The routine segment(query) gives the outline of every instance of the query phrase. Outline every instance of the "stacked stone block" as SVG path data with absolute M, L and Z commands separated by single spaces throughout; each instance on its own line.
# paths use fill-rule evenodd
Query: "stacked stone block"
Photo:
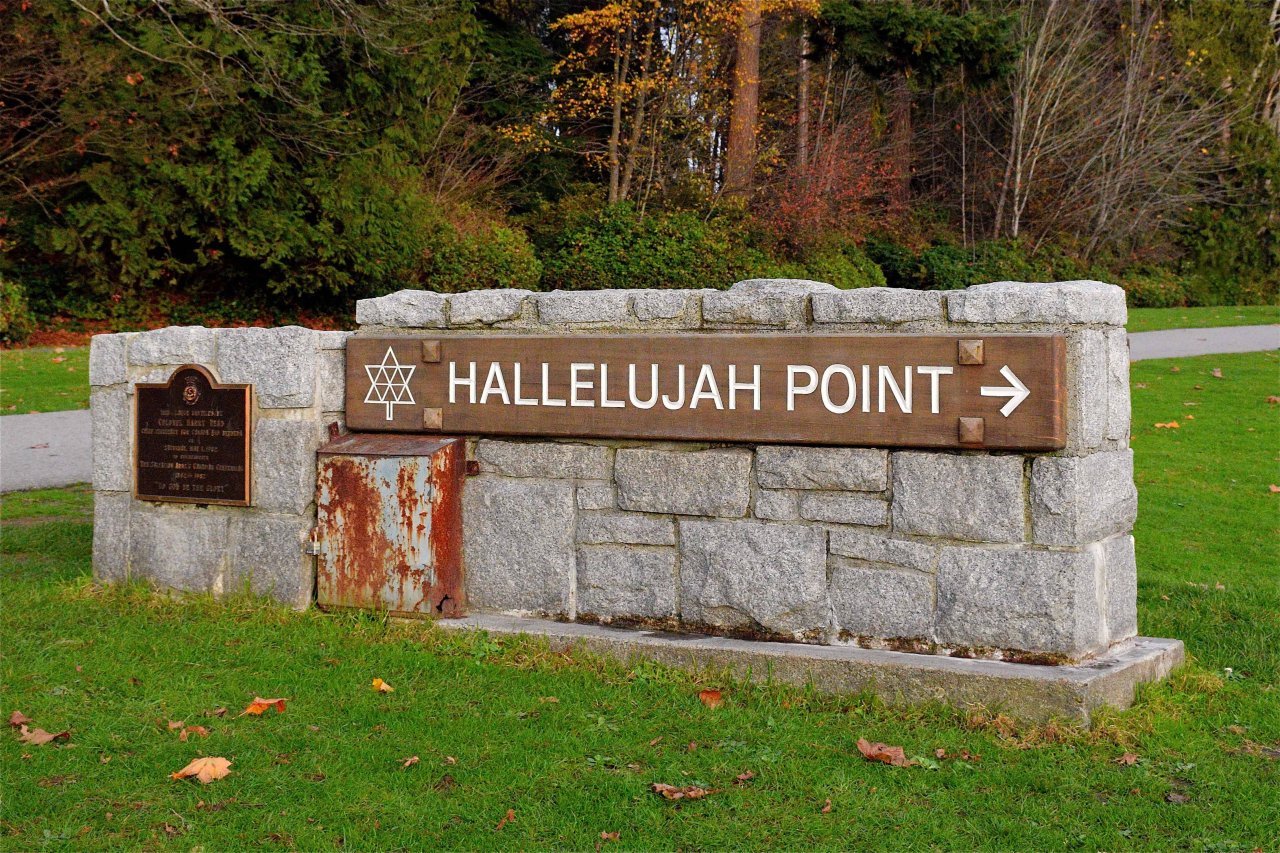
M 997 283 L 946 293 L 874 288 L 844 291 L 808 281 L 751 280 L 724 291 L 641 290 L 582 292 L 484 291 L 454 295 L 409 291 L 357 303 L 361 333 L 540 334 L 685 331 L 806 333 L 1063 334 L 1068 343 L 1067 447 L 1046 454 L 821 447 L 478 439 L 469 446 L 483 473 L 467 482 L 464 513 L 469 602 L 479 609 L 756 636 L 979 656 L 1051 661 L 1085 658 L 1136 634 L 1132 525 L 1136 511 L 1129 434 L 1128 356 L 1121 288 L 1095 282 Z
M 342 422 L 345 332 L 319 332 L 298 327 L 227 329 L 175 327 L 145 332 L 94 336 L 91 346 L 90 375 L 93 430 L 95 507 L 94 574 L 103 581 L 143 580 L 176 591 L 226 594 L 245 589 L 300 607 L 308 607 L 314 592 L 314 559 L 306 554 L 307 539 L 315 520 L 316 449 L 326 440 L 328 423 Z M 222 383 L 252 383 L 252 507 L 246 508 L 140 501 L 132 499 L 133 399 L 137 383 L 165 383 L 177 367 L 189 363 L 203 365 Z
M 521 440 L 468 437 L 468 454 L 479 466 L 464 488 L 464 553 L 468 601 L 473 609 L 925 652 L 1052 661 L 1085 658 L 1136 634 L 1132 525 L 1136 512 L 1129 435 L 1128 359 L 1123 291 L 1098 282 L 989 284 L 947 293 L 872 288 L 844 291 L 815 282 L 755 280 L 727 290 L 643 290 L 539 293 L 502 289 L 458 294 L 406 291 L 357 303 L 360 334 L 598 334 L 633 332 L 822 334 L 826 333 L 1063 334 L 1067 341 L 1067 444 L 1054 454 L 618 441 Z M 91 356 L 97 511 L 94 566 L 101 579 L 146 578 L 173 589 L 229 592 L 245 585 L 301 607 L 311 600 L 314 569 L 303 542 L 314 521 L 315 452 L 330 422 L 342 422 L 345 334 L 295 329 L 177 329 L 95 337 Z M 255 383 L 254 505 L 247 509 L 144 503 L 131 499 L 131 398 L 136 381 L 164 381 L 179 364 L 205 364 L 220 381 Z

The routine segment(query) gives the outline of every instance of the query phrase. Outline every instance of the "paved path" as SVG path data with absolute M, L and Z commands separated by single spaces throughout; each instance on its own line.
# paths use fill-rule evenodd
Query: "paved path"
M 1280 325 L 1264 325 L 1195 329 L 1177 329 L 1130 334 L 1130 361 L 1226 353 L 1255 352 L 1280 348 Z
M 0 492 L 67 485 L 91 481 L 91 424 L 88 410 L 0 417 Z M 1137 360 L 1222 353 L 1262 351 L 1280 348 L 1280 325 L 1171 330 L 1131 334 L 1131 360 Z
M 0 418 L 0 492 L 59 486 L 90 481 L 92 476 L 92 453 L 90 412 L 86 409 L 38 414 L 8 415 Z

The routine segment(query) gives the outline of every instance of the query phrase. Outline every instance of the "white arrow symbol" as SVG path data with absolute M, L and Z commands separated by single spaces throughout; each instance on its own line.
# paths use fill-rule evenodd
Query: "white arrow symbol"
M 1004 365 L 999 372 L 1010 383 L 1012 387 L 983 386 L 979 389 L 981 396 L 996 397 L 1010 397 L 1008 401 L 1001 409 L 1001 413 L 1004 417 L 1008 417 L 1030 394 L 1029 390 L 1019 379 L 1008 366 Z

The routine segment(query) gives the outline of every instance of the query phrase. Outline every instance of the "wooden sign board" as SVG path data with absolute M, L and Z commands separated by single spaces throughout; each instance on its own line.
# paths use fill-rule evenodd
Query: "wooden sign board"
M 174 371 L 168 383 L 137 385 L 135 390 L 134 435 L 134 496 L 142 500 L 247 506 L 251 503 L 251 384 L 225 385 L 217 383 L 204 367 L 186 364 Z
M 1062 336 L 780 335 L 682 335 L 401 337 L 348 339 L 346 354 L 346 423 L 353 430 L 495 435 L 991 449 L 1050 450 L 1064 446 L 1065 344 Z

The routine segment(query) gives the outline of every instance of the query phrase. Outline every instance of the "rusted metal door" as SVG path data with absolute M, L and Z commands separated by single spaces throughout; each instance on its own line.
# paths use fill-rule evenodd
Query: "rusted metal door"
M 314 545 L 317 555 L 317 604 L 322 607 L 380 609 L 396 614 L 444 617 L 461 616 L 464 610 L 461 535 L 461 500 L 465 469 L 465 451 L 462 439 L 421 436 L 349 434 L 335 439 L 318 451 L 317 522 Z

